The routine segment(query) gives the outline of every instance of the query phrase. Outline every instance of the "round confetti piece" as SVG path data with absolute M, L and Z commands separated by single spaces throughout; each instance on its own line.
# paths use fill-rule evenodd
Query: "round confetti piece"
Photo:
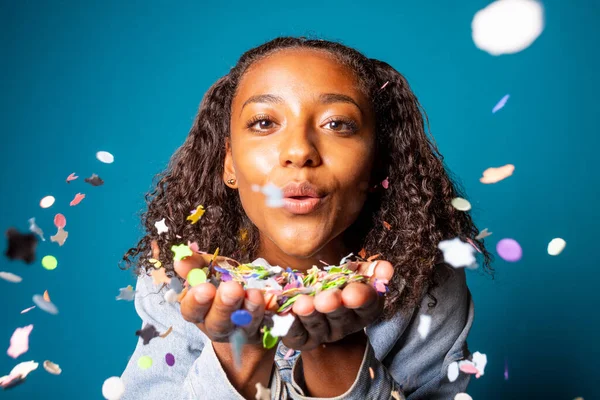
M 119 400 L 125 392 L 125 387 L 120 377 L 114 376 L 107 379 L 104 383 L 102 387 L 102 394 L 106 400 Z
M 114 157 L 111 153 L 104 151 L 100 151 L 96 153 L 96 158 L 101 162 L 109 164 L 114 162 Z
M 47 196 L 43 198 L 42 198 L 40 202 L 40 207 L 43 208 L 47 208 L 51 207 L 54 203 L 55 202 L 55 198 L 52 196 Z
M 54 222 L 55 226 L 59 229 L 61 228 L 65 228 L 66 224 L 66 218 L 63 214 L 59 213 L 57 214 L 56 214 L 54 218 Z
M 236 325 L 236 326 L 243 327 L 248 326 L 252 321 L 252 315 L 246 310 L 240 309 L 242 310 L 237 310 L 232 313 L 230 317 L 232 323 Z
M 473 400 L 471 396 L 466 393 L 458 393 L 454 398 L 454 400 Z
M 451 202 L 452 206 L 456 209 L 460 211 L 468 211 L 472 208 L 470 202 L 465 199 L 460 197 L 455 197 Z
M 43 366 L 46 371 L 54 375 L 57 375 L 61 374 L 62 371 L 60 367 L 56 364 L 48 360 L 46 360 L 45 362 L 44 360 Z
M 205 282 L 207 278 L 206 274 L 203 270 L 198 268 L 194 268 L 188 273 L 187 278 L 189 285 L 193 287 Z
M 503 260 L 510 262 L 515 262 L 520 260 L 522 256 L 522 249 L 518 242 L 513 239 L 506 238 L 499 241 L 496 247 L 497 252 Z
M 560 254 L 564 249 L 566 245 L 566 241 L 561 238 L 555 238 L 550 241 L 550 242 L 547 249 L 549 255 L 555 256 Z
M 43 267 L 48 270 L 54 270 L 57 266 L 58 263 L 56 258 L 52 255 L 48 255 L 43 257 L 41 262 Z
M 165 356 L 165 360 L 168 366 L 173 366 L 175 363 L 175 358 L 173 354 L 169 353 L 168 352 Z
M 149 368 L 151 367 L 153 362 L 152 361 L 151 357 L 147 356 L 143 356 L 139 358 L 137 364 L 139 368 L 144 370 Z

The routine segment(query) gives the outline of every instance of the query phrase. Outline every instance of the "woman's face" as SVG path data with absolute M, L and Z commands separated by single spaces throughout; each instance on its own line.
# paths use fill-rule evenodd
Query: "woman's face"
M 334 263 L 345 250 L 339 235 L 356 220 L 366 199 L 375 149 L 374 114 L 368 98 L 362 93 L 352 72 L 325 54 L 310 50 L 286 49 L 255 63 L 242 78 L 232 103 L 231 116 L 231 138 L 225 161 L 224 181 L 235 177 L 236 183 L 228 185 L 238 190 L 244 210 L 260 232 L 260 253 L 264 256 L 297 268 L 298 259 L 324 260 Z M 266 196 L 255 188 L 268 184 L 287 189 L 283 207 L 269 207 Z

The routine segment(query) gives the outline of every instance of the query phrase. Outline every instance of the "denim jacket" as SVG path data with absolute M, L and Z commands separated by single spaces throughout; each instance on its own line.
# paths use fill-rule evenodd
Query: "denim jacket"
M 420 400 L 453 399 L 456 394 L 466 390 L 470 375 L 461 373 L 453 383 L 447 377 L 448 366 L 453 362 L 470 357 L 466 341 L 473 320 L 474 306 L 466 281 L 464 269 L 455 269 L 445 281 L 430 291 L 437 301 L 435 307 L 428 307 L 432 299 L 425 294 L 420 305 L 411 310 L 398 312 L 390 319 L 372 324 L 365 329 L 369 338 L 358 374 L 351 388 L 345 393 L 333 398 L 337 400 L 390 399 Z M 136 281 L 135 308 L 142 321 L 142 326 L 152 323 L 160 333 L 173 328 L 168 336 L 151 340 L 146 346 L 140 339 L 121 377 L 126 391 L 120 400 L 141 399 L 243 399 L 229 381 L 215 354 L 211 341 L 193 324 L 185 321 L 180 312 L 179 303 L 167 303 L 163 297 L 166 290 L 154 285 L 150 277 L 143 275 Z M 294 378 L 302 376 L 299 350 L 285 357 L 289 350 L 280 341 L 276 351 L 274 372 L 271 378 L 271 399 L 316 399 L 304 395 L 302 388 Z M 418 332 L 420 317 L 423 313 L 432 317 L 428 335 L 423 340 Z M 141 356 L 149 356 L 153 362 L 150 368 L 141 370 L 136 364 Z M 165 359 L 167 352 L 175 357 L 175 365 L 169 366 Z

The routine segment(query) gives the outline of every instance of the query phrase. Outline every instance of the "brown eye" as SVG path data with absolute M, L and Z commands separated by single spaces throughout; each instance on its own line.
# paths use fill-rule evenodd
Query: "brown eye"
M 253 118 L 246 124 L 246 128 L 247 128 L 254 132 L 262 132 L 265 130 L 271 129 L 274 122 L 271 119 L 271 118 L 265 115 L 260 115 Z
M 324 125 L 329 125 L 330 129 L 337 132 L 342 132 L 351 134 L 357 131 L 358 127 L 356 123 L 352 120 L 348 119 L 336 118 L 338 119 L 332 119 Z M 345 125 L 345 129 L 343 128 Z

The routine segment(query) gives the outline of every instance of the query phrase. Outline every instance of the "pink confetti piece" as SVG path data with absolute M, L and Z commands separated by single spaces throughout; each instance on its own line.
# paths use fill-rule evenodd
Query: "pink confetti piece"
M 492 113 L 495 113 L 504 107 L 508 100 L 510 96 L 511 95 L 507 94 L 495 105 L 492 111 Z
M 22 314 L 26 313 L 35 308 L 36 308 L 36 306 L 32 306 L 32 307 L 27 308 L 21 311 L 20 313 Z
M 480 249 L 476 246 L 472 239 L 468 238 L 466 240 L 480 253 L 482 253 Z
M 289 360 L 289 359 L 295 352 L 295 350 L 290 348 L 286 353 L 284 357 L 284 360 Z
M 467 374 L 478 374 L 479 372 L 475 366 L 473 364 L 469 363 L 461 363 L 459 366 L 460 371 Z
M 515 262 L 519 261 L 522 257 L 522 248 L 516 240 L 510 238 L 506 238 L 501 240 L 497 243 L 496 249 L 498 254 L 503 260 L 510 262 Z
M 85 197 L 85 194 L 77 193 L 72 201 L 70 202 L 70 206 L 75 206 L 79 204 Z
M 384 189 L 388 189 L 389 185 L 389 181 L 388 178 L 390 177 L 386 177 L 381 183 L 381 184 Z
M 16 359 L 18 357 L 22 354 L 28 351 L 29 345 L 29 335 L 33 328 L 33 324 L 20 328 L 17 328 L 14 332 L 10 340 L 10 346 L 7 352 L 9 356 Z
M 69 183 L 71 183 L 69 182 L 77 179 L 78 179 L 78 176 L 75 175 L 75 173 L 72 173 L 67 177 L 66 182 Z
M 188 241 L 188 246 L 193 252 L 198 253 L 200 252 L 198 243 L 196 242 L 192 242 Z
M 63 214 L 59 213 L 55 215 L 54 220 L 54 225 L 58 228 L 65 228 L 66 224 L 66 218 Z
M 389 81 L 385 81 L 387 82 L 379 89 L 381 90 L 385 88 L 389 83 Z

